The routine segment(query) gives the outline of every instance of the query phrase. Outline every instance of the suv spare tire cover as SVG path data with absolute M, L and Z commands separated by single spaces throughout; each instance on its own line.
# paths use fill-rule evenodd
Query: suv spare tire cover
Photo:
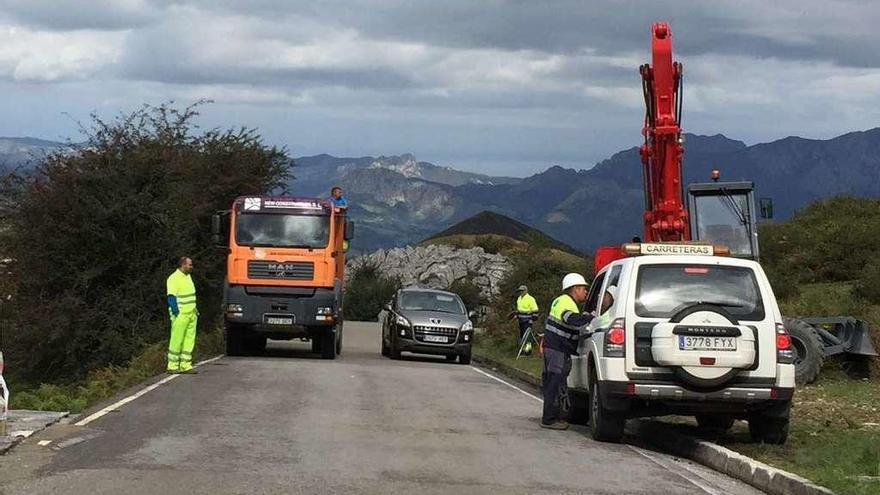
M 672 368 L 677 376 L 686 383 L 696 388 L 707 389 L 720 387 L 735 377 L 740 370 L 736 368 L 687 366 L 681 366 Z M 739 321 L 720 305 L 701 303 L 689 306 L 679 311 L 670 318 L 670 323 L 681 324 L 705 324 L 707 319 L 711 325 L 722 325 L 739 326 Z

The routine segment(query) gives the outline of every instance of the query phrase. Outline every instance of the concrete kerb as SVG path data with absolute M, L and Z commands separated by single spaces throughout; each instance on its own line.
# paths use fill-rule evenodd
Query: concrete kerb
M 832 491 L 813 483 L 806 479 L 789 472 L 770 466 L 714 443 L 686 435 L 663 423 L 647 420 L 634 421 L 635 431 L 641 439 L 658 449 L 699 463 L 731 477 L 744 482 L 758 489 L 773 495 L 835 495 Z M 474 355 L 473 360 L 477 365 L 494 370 L 512 379 L 540 388 L 540 379 L 524 371 L 487 357 Z

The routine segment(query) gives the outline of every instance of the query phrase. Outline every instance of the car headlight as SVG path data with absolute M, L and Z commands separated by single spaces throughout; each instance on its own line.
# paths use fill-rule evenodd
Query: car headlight
M 411 323 L 405 317 L 398 315 L 396 318 L 396 323 L 403 326 L 410 327 Z
M 473 326 L 472 322 L 469 320 L 465 322 L 461 328 L 461 331 L 468 332 L 466 331 L 471 331 L 473 330 Z

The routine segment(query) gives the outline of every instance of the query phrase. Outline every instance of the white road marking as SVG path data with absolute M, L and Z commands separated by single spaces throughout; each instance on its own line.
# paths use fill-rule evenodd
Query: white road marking
M 470 366 L 473 370 L 481 374 L 499 382 L 511 388 L 516 390 L 525 395 L 539 402 L 543 403 L 543 399 L 532 394 L 506 381 L 501 379 L 478 368 L 473 366 Z
M 723 495 L 724 492 L 719 491 L 703 483 L 703 481 L 708 481 L 702 476 L 690 468 L 685 461 L 674 466 L 682 468 L 692 475 L 693 477 L 687 475 L 678 469 L 674 469 L 666 462 L 660 460 L 660 458 L 649 451 L 631 445 L 627 445 L 630 449 L 648 459 L 664 469 L 674 473 L 680 476 L 702 490 L 711 495 Z
M 75 423 L 75 426 L 85 426 L 107 414 L 136 399 L 177 378 L 182 375 L 174 374 L 166 377 L 151 385 L 144 388 L 139 391 L 108 406 Z M 223 357 L 223 354 L 213 358 L 196 363 L 193 367 L 197 367 L 215 361 Z

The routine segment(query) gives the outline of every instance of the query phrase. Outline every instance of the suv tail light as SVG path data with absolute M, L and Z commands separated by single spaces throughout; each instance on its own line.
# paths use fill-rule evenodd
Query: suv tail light
M 614 319 L 609 329 L 605 332 L 604 339 L 604 357 L 625 357 L 625 352 L 626 333 L 625 326 L 625 318 Z
M 796 356 L 796 352 L 792 345 L 790 336 L 782 323 L 776 323 L 776 338 L 777 362 L 783 364 L 790 364 L 794 362 Z

